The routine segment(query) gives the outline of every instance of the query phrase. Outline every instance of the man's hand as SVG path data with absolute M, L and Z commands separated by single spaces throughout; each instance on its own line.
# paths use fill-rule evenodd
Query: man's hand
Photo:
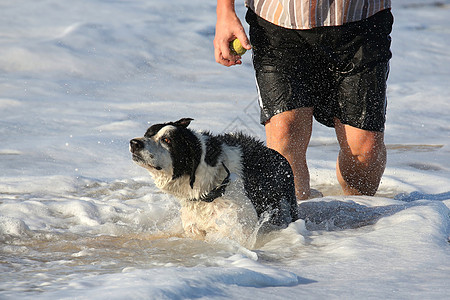
M 242 25 L 234 10 L 234 0 L 217 0 L 217 17 L 216 30 L 214 42 L 216 63 L 217 62 L 227 67 L 242 64 L 241 56 L 232 54 L 230 50 L 229 43 L 237 38 L 245 49 L 250 50 L 251 48 L 248 38 Z

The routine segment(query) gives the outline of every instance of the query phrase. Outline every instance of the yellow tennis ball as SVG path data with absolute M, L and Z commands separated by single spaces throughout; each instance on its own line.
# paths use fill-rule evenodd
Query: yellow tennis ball
M 247 51 L 242 45 L 238 39 L 236 39 L 231 42 L 230 43 L 230 49 L 233 55 L 237 55 L 242 56 Z

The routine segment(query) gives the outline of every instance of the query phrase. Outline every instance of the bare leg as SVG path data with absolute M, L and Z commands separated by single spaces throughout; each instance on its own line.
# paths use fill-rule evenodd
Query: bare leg
M 373 196 L 377 190 L 385 169 L 386 161 L 386 148 L 384 142 L 384 135 L 382 132 L 368 131 L 345 125 L 336 119 L 335 122 L 335 128 L 340 147 L 340 151 L 338 156 L 336 172 L 339 183 L 340 183 L 345 195 L 368 195 Z
M 299 200 L 309 199 L 310 193 L 310 178 L 306 160 L 306 151 L 311 137 L 313 110 L 312 108 L 301 108 L 284 112 L 272 117 L 265 125 L 267 141 L 267 146 L 277 151 L 285 157 L 289 162 L 294 174 L 294 180 L 296 188 L 296 195 Z

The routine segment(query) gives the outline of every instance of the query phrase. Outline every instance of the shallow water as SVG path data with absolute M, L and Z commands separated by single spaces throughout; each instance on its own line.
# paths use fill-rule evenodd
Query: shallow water
M 222 68 L 214 60 L 215 3 L 203 0 L 162 2 L 152 1 L 53 0 L 37 1 L 18 1 L 3 2 L 0 38 L 0 299 L 148 299 L 215 298 L 224 299 L 328 299 L 333 296 L 345 299 L 387 298 L 446 299 L 449 285 L 449 262 L 450 150 L 448 112 L 450 108 L 448 79 L 450 72 L 448 11 L 450 1 L 418 0 L 393 0 L 394 23 L 391 68 L 388 85 L 388 105 L 385 137 L 388 147 L 388 163 L 377 197 L 347 197 L 342 195 L 335 176 L 335 164 L 338 148 L 334 131 L 315 122 L 308 154 L 312 187 L 322 191 L 326 198 L 307 201 L 303 209 L 308 214 L 308 222 L 298 221 L 281 231 L 259 236 L 244 247 L 229 239 L 192 240 L 183 236 L 177 201 L 155 189 L 146 173 L 131 162 L 128 147 L 129 140 L 144 133 L 149 124 L 176 120 L 182 117 L 194 117 L 192 128 L 217 133 L 239 129 L 264 139 L 264 130 L 258 121 L 259 111 L 250 52 L 243 56 L 243 65 L 235 68 Z M 237 4 L 237 11 L 243 18 L 246 7 Z
M 217 265 L 217 260 L 226 258 L 234 254 L 226 245 L 212 244 L 179 237 L 167 237 L 148 234 L 112 236 L 84 236 L 63 234 L 59 235 L 38 234 L 25 240 L 15 239 L 8 240 L 2 245 L 0 260 L 2 274 L 0 279 L 3 283 L 1 289 L 8 290 L 12 288 L 17 291 L 43 291 L 47 285 L 53 289 L 66 285 L 75 275 L 86 276 L 90 274 L 99 274 L 120 273 L 128 270 L 183 266 L 184 267 L 211 266 Z
M 221 266 L 224 261 L 238 252 L 259 261 L 279 265 L 283 265 L 310 255 L 318 250 L 311 237 L 315 234 L 306 230 L 304 222 L 300 220 L 281 231 L 259 235 L 255 243 L 245 247 L 232 240 L 224 238 L 216 238 L 208 241 L 191 239 L 183 236 L 178 210 L 179 206 L 176 200 L 159 192 L 146 180 L 126 180 L 105 182 L 84 178 L 72 179 L 58 176 L 53 182 L 66 182 L 72 190 L 62 194 L 55 192 L 43 195 L 38 192 L 22 194 L 12 193 L 0 195 L 1 212 L 10 212 L 10 218 L 1 217 L 0 222 L 2 232 L 0 248 L 0 267 L 2 271 L 0 275 L 0 290 L 13 290 L 19 292 L 38 292 L 52 290 L 65 286 L 75 278 L 86 276 L 125 272 L 137 269 L 167 268 L 174 267 L 202 267 Z M 335 195 L 337 187 L 324 185 L 319 188 L 326 194 Z M 326 206 L 319 209 L 325 211 L 331 208 Z M 353 227 L 350 220 L 347 225 Z

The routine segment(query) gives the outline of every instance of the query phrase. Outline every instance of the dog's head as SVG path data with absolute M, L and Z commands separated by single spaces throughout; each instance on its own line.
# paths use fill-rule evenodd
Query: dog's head
M 135 138 L 130 141 L 130 151 L 132 154 L 132 158 L 135 163 L 147 169 L 152 175 L 165 177 L 169 177 L 173 180 L 178 178 L 184 175 L 188 175 L 191 188 L 193 187 L 195 180 L 195 172 L 200 162 L 202 150 L 199 138 L 187 127 L 193 119 L 189 118 L 184 118 L 177 121 L 153 125 L 148 128 L 143 138 Z

